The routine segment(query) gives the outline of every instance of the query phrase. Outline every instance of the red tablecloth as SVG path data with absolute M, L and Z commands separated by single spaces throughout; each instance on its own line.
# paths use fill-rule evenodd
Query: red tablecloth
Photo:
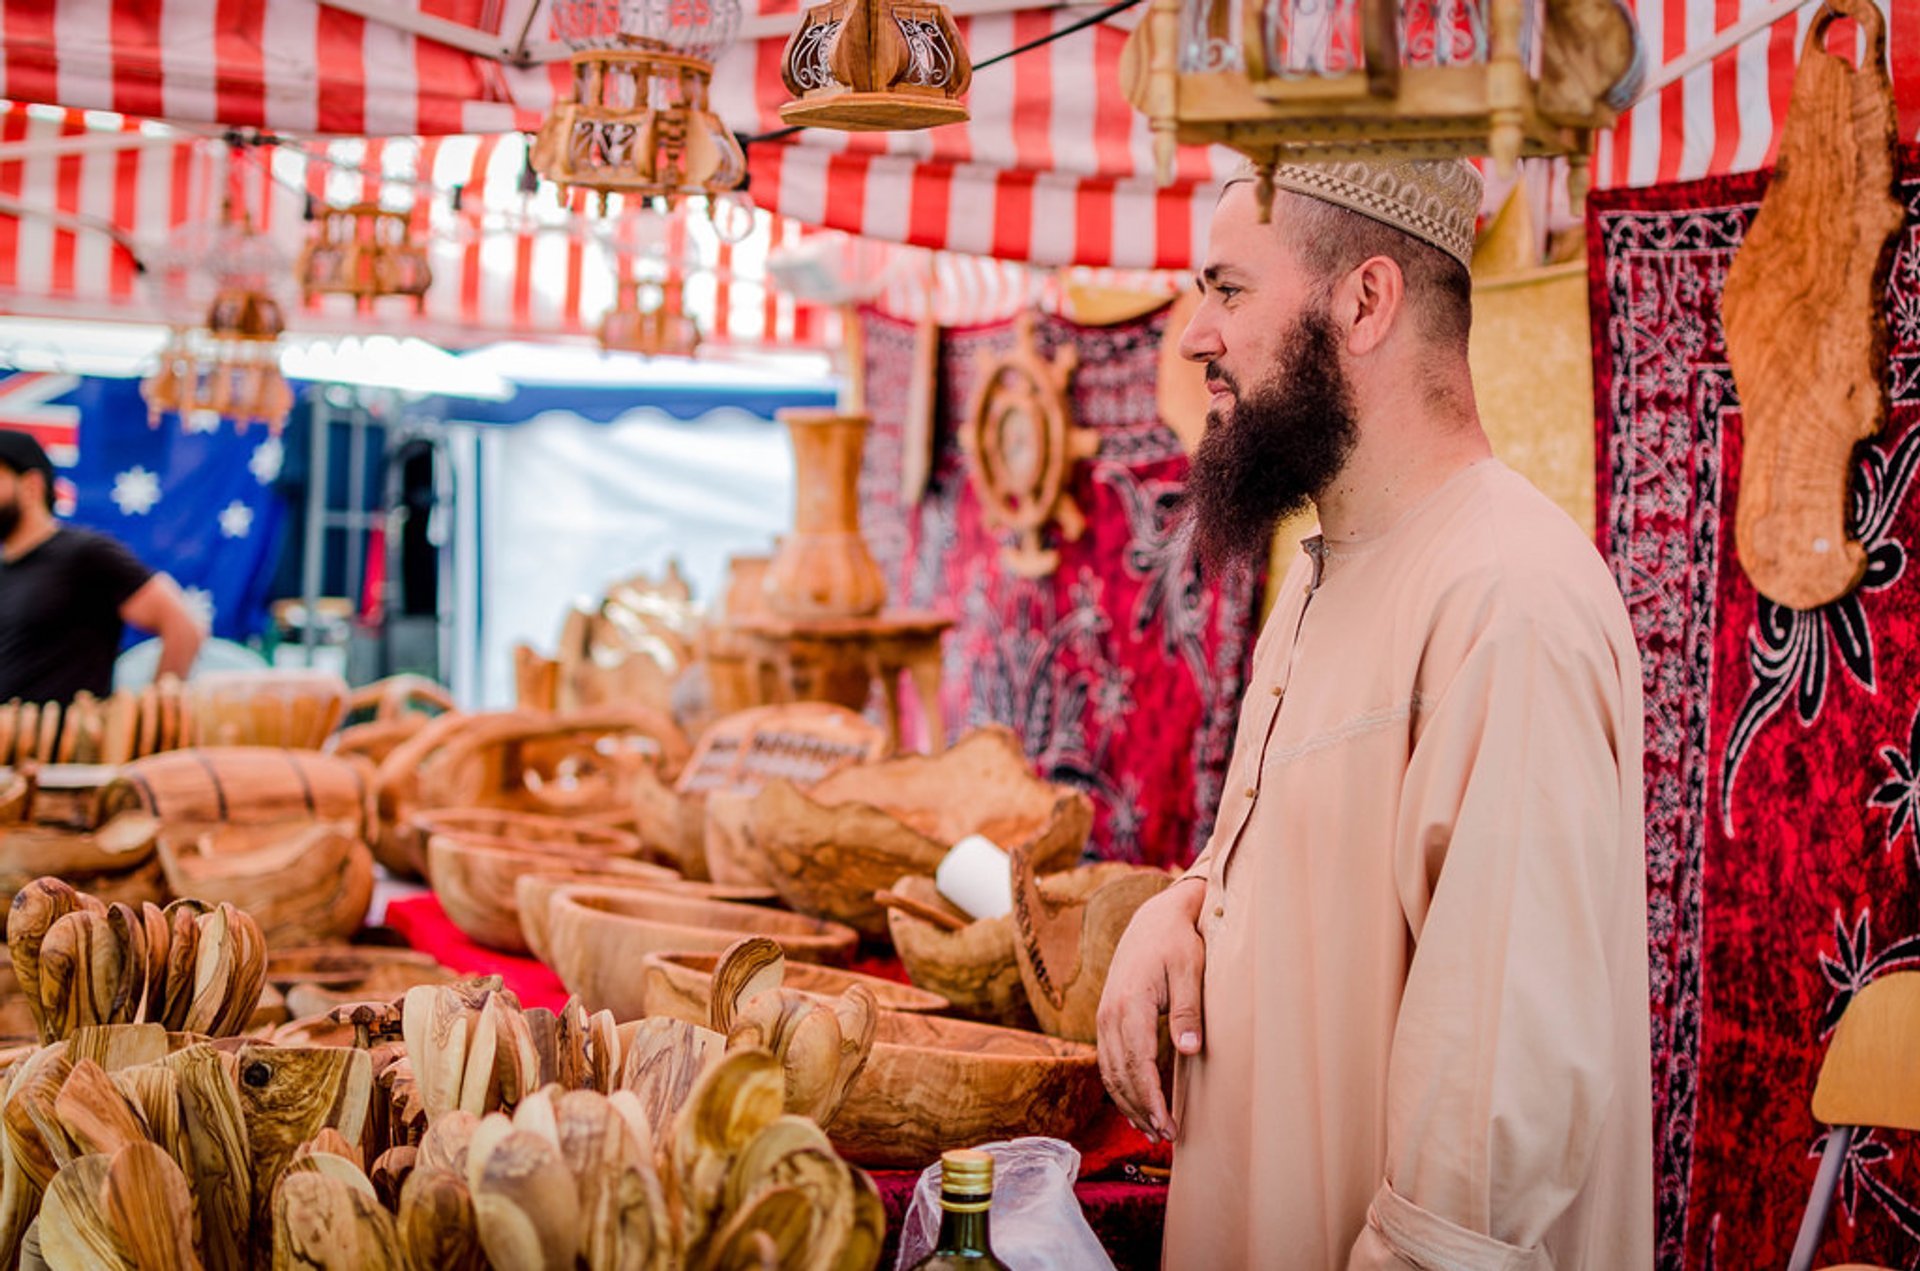
M 1166 1189 L 1159 1181 L 1139 1181 L 1138 1166 L 1165 1168 L 1170 1160 L 1167 1147 L 1150 1143 L 1109 1107 L 1107 1115 L 1081 1138 L 1082 1180 L 1075 1186 L 1087 1218 L 1121 1271 L 1158 1268 Z M 568 994 L 555 972 L 535 959 L 505 954 L 474 944 L 448 920 L 436 897 L 428 895 L 391 900 L 386 911 L 386 924 L 417 949 L 462 974 L 498 974 L 525 1007 L 561 1008 Z M 871 1171 L 889 1212 L 888 1247 L 881 1266 L 890 1267 L 899 1224 L 911 1199 L 916 1171 Z M 905 979 L 896 959 L 869 957 L 853 964 L 862 973 Z

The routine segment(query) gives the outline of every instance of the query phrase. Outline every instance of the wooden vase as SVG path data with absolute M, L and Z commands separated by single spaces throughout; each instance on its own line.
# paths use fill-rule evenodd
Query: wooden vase
M 795 516 L 793 532 L 783 540 L 766 575 L 767 604 L 774 613 L 790 619 L 859 618 L 879 613 L 886 599 L 886 583 L 860 532 L 857 488 L 868 417 L 825 410 L 789 409 L 778 413 L 791 434 L 795 463 Z

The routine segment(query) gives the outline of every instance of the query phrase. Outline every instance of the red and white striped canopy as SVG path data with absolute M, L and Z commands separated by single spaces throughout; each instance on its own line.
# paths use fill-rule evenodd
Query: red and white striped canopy
M 537 0 L 411 0 L 0 0 L 0 97 L 170 121 L 184 129 L 254 128 L 305 141 L 256 161 L 257 216 L 297 247 L 298 189 L 338 198 L 407 188 L 422 222 L 441 234 L 454 226 L 445 195 L 457 183 L 491 215 L 516 203 L 523 130 L 534 128 L 566 84 L 564 60 L 512 68 L 482 53 L 548 37 Z M 1119 53 L 1133 12 L 978 72 L 969 99 L 971 122 L 921 133 L 853 135 L 815 131 L 750 148 L 751 197 L 772 214 L 755 237 L 690 283 L 723 336 L 790 340 L 811 320 L 765 287 L 764 258 L 773 243 L 820 225 L 895 243 L 1039 265 L 1188 269 L 1228 155 L 1187 151 L 1174 187 L 1153 185 L 1147 129 L 1119 90 Z M 1749 169 L 1771 161 L 1811 4 L 1641 101 L 1598 145 L 1596 186 L 1637 185 Z M 589 238 L 553 231 L 460 236 L 437 246 L 429 320 L 486 331 L 569 331 L 589 328 L 609 302 L 621 262 Z M 76 113 L 38 119 L 16 109 L 0 120 L 0 199 L 99 217 L 148 241 L 210 209 L 202 195 L 216 148 L 192 138 L 7 161 L 7 143 L 89 127 Z M 0 218 L 0 289 L 21 296 L 118 303 L 135 294 L 130 263 L 87 234 Z M 714 106 L 741 133 L 774 131 L 785 94 L 777 71 L 795 0 L 764 0 L 714 74 Z M 1671 63 L 1779 0 L 1636 0 L 1651 67 Z M 976 63 L 1077 20 L 1086 10 L 1061 7 L 966 15 L 957 21 Z M 915 262 L 890 271 L 891 295 L 914 291 L 928 272 L 981 294 L 1029 296 L 1047 280 L 990 266 Z M 1893 0 L 1892 59 L 1906 139 L 1920 126 L 1920 0 Z M 324 141 L 322 134 L 389 140 Z

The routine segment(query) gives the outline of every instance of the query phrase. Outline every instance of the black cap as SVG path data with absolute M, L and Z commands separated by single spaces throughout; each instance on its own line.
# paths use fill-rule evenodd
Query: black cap
M 47 454 L 36 438 L 23 431 L 0 429 L 0 465 L 22 475 L 36 471 L 42 473 L 48 507 L 52 506 L 54 495 L 54 468 Z

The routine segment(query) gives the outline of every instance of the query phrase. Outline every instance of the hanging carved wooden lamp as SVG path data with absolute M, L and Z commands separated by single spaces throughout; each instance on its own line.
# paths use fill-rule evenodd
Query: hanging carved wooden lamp
M 412 213 L 386 210 L 375 204 L 359 204 L 346 207 L 322 207 L 316 215 L 314 233 L 302 249 L 296 268 L 304 300 L 319 294 L 351 295 L 362 310 L 374 299 L 394 295 L 413 297 L 417 312 L 424 312 L 424 297 L 433 279 L 426 246 L 412 238 Z
M 572 96 L 556 105 L 538 133 L 531 152 L 533 168 L 550 181 L 599 193 L 600 212 L 606 213 L 610 194 L 661 199 L 671 207 L 684 197 L 706 195 L 710 204 L 740 184 L 746 172 L 744 150 L 708 102 L 714 60 L 732 41 L 741 15 L 737 0 L 704 0 L 696 5 L 663 0 L 554 0 L 552 7 L 556 32 L 572 49 Z
M 278 433 L 293 405 L 293 394 L 279 368 L 279 339 L 284 329 L 283 310 L 275 291 L 287 284 L 287 261 L 273 243 L 255 232 L 244 214 L 235 220 L 229 208 L 218 226 L 190 226 L 155 257 L 154 282 L 173 328 L 155 371 L 140 386 L 154 425 L 164 413 L 209 413 L 244 424 L 259 420 Z
M 1053 524 L 1064 541 L 1077 541 L 1085 531 L 1085 517 L 1069 491 L 1075 465 L 1098 452 L 1098 432 L 1074 426 L 1069 385 L 1077 364 L 1077 351 L 1064 344 L 1050 361 L 1042 356 L 1035 341 L 1031 315 L 1022 315 L 1016 324 L 1017 344 L 1003 355 L 982 354 L 979 380 L 960 437 L 984 520 L 996 528 L 1013 532 L 1017 541 L 1002 548 L 1002 558 L 1011 570 L 1027 578 L 1050 575 L 1058 564 L 1058 552 L 1044 545 L 1044 531 Z
M 1636 25 L 1621 0 L 1150 0 L 1151 8 L 1124 48 L 1121 78 L 1131 102 L 1149 118 L 1161 183 L 1172 181 L 1177 144 L 1222 143 L 1248 154 L 1257 164 L 1353 158 L 1436 158 L 1490 154 L 1504 176 L 1521 156 L 1568 156 L 1570 193 L 1577 209 L 1583 202 L 1592 134 L 1609 126 L 1634 97 L 1643 69 Z
M 599 328 L 599 342 L 604 350 L 636 352 L 649 357 L 664 355 L 692 357 L 702 340 L 696 321 L 684 311 L 682 279 L 669 278 L 663 281 L 626 280 L 620 283 L 616 305 L 605 314 Z M 655 289 L 659 292 L 658 303 L 643 307 L 641 292 Z
M 912 130 L 965 121 L 970 116 L 961 100 L 971 82 L 971 60 L 945 5 L 929 0 L 831 0 L 808 8 L 785 50 L 781 71 L 787 89 L 796 99 L 780 107 L 781 119 L 791 125 L 851 131 Z

